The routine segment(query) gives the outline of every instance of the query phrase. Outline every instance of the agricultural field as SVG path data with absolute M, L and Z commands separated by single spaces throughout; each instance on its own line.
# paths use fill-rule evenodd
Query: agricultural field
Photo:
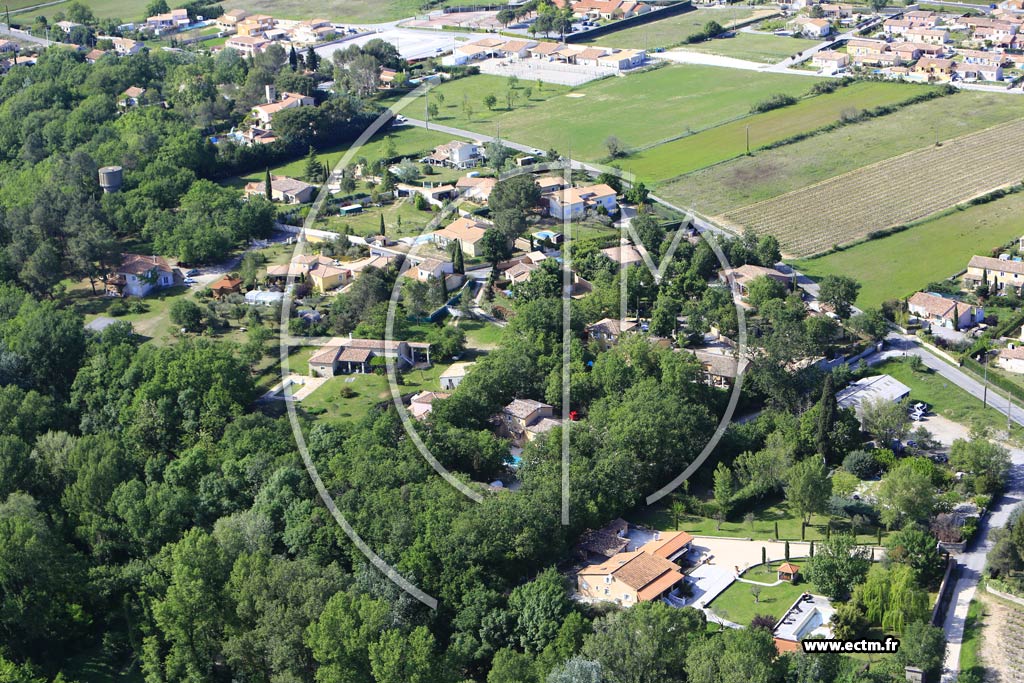
M 946 140 L 1020 118 L 1020 104 L 1015 98 L 991 93 L 964 91 L 956 94 L 909 106 L 891 114 L 844 127 L 775 149 L 759 152 L 689 174 L 658 188 L 659 194 L 674 203 L 691 207 L 704 214 L 715 215 L 777 196 L 873 163 L 913 150 L 934 145 L 936 140 Z
M 685 46 L 686 50 L 695 51 L 758 62 L 775 63 L 815 45 L 820 41 L 758 33 L 737 32 L 732 38 L 718 38 L 708 41 Z
M 433 90 L 444 94 L 437 121 L 443 124 L 478 131 L 544 149 L 553 147 L 578 159 L 597 161 L 606 157 L 605 139 L 611 135 L 618 137 L 626 147 L 641 147 L 693 130 L 699 130 L 746 114 L 753 104 L 779 92 L 798 96 L 806 93 L 812 83 L 811 79 L 783 74 L 768 74 L 724 68 L 689 65 L 673 65 L 621 78 L 604 79 L 570 90 L 564 87 L 520 81 L 517 88 L 521 94 L 520 104 L 506 110 L 504 94 L 508 88 L 508 80 L 502 77 L 480 75 L 448 82 Z M 493 111 L 487 109 L 482 100 L 489 94 L 495 95 L 499 103 Z M 532 87 L 531 98 L 527 101 L 523 89 Z M 473 110 L 467 115 L 466 102 Z
M 372 161 L 381 157 L 387 143 L 386 139 L 390 137 L 396 156 L 414 157 L 421 152 L 429 153 L 435 146 L 458 139 L 449 134 L 410 126 L 392 127 L 376 135 L 368 142 L 355 152 L 352 161 L 362 158 Z M 300 179 L 304 176 L 306 160 L 304 156 L 290 162 L 271 168 L 271 173 Z M 349 145 L 337 145 L 320 150 L 319 158 L 333 169 L 349 149 Z M 266 175 L 262 171 L 225 180 L 223 184 L 235 187 L 243 187 L 246 183 L 263 180 Z
M 422 0 L 345 0 L 342 4 L 325 0 L 245 0 L 237 6 L 252 13 L 270 14 L 278 18 L 297 19 L 306 19 L 323 17 L 334 21 L 358 23 L 388 22 L 411 17 L 422 13 Z M 100 18 L 116 17 L 128 21 L 145 19 L 148 0 L 81 0 Z M 68 2 L 60 2 L 31 12 L 32 16 L 45 15 L 49 17 L 65 9 Z M 478 5 L 478 0 L 446 0 L 432 9 L 440 9 L 447 6 Z M 12 15 L 15 7 L 27 7 L 40 4 L 42 0 L 12 0 L 11 5 Z
M 795 268 L 815 279 L 828 274 L 846 275 L 861 281 L 862 287 L 856 303 L 861 307 L 876 307 L 886 300 L 908 296 L 931 282 L 950 276 L 963 268 L 973 254 L 987 254 L 989 250 L 1019 237 L 1022 232 L 1020 215 L 1024 215 L 1024 193 L 1016 193 L 995 201 L 955 211 L 917 224 L 903 231 L 814 259 L 792 262 Z
M 648 182 L 659 182 L 745 154 L 748 134 L 750 149 L 755 149 L 832 123 L 857 112 L 879 106 L 897 104 L 921 93 L 920 89 L 904 84 L 877 82 L 860 82 L 832 93 L 809 98 L 790 106 L 743 118 L 631 155 L 620 163 L 622 167 Z
M 656 48 L 674 46 L 686 40 L 689 36 L 699 33 L 709 21 L 716 21 L 724 27 L 758 16 L 765 16 L 777 13 L 772 10 L 761 10 L 755 11 L 745 8 L 712 7 L 697 9 L 693 11 L 625 29 L 581 42 L 605 47 L 645 49 L 652 50 Z
M 1024 172 L 1024 120 L 1018 120 L 883 161 L 781 196 L 726 213 L 721 218 L 725 224 L 739 231 L 751 229 L 778 237 L 785 254 L 793 256 L 809 256 L 868 237 L 872 232 L 912 222 L 989 191 L 1019 182 Z

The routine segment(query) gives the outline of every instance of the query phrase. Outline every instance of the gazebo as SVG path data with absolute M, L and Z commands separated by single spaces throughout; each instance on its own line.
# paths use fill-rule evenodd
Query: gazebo
M 798 577 L 799 571 L 799 567 L 796 565 L 789 562 L 786 562 L 778 567 L 778 579 L 781 581 L 788 581 L 792 583 L 795 583 Z

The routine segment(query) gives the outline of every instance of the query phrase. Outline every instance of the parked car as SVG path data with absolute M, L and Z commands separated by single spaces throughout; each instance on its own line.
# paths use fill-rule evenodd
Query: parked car
M 196 276 L 201 274 L 201 271 L 197 269 L 193 268 L 194 269 L 191 269 L 186 272 L 186 276 L 191 277 Z
M 196 280 L 195 279 L 190 277 L 186 277 L 185 279 L 184 277 L 184 284 L 190 286 L 196 284 Z

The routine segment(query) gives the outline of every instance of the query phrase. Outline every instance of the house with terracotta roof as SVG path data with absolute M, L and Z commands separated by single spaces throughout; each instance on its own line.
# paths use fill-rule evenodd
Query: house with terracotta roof
M 646 60 L 646 50 L 634 49 L 618 49 L 598 57 L 596 61 L 598 66 L 602 67 L 613 68 L 617 70 L 626 70 L 642 66 Z
M 141 102 L 141 100 L 147 91 L 146 88 L 131 86 L 122 93 L 118 100 L 118 107 L 122 108 L 137 107 Z
M 237 9 L 233 9 L 225 12 L 216 19 L 216 24 L 219 29 L 223 31 L 234 31 L 238 23 L 244 20 L 248 15 L 247 10 Z
M 187 10 L 183 8 L 174 9 L 166 13 L 159 14 L 148 17 L 144 27 L 159 33 L 171 30 L 179 30 L 189 25 L 190 21 Z
M 846 67 L 849 63 L 850 59 L 848 54 L 832 50 L 823 50 L 814 54 L 812 58 L 812 65 L 829 71 L 834 72 Z
M 591 600 L 610 602 L 627 606 L 659 599 L 675 590 L 685 579 L 680 567 L 671 561 L 642 549 L 629 552 L 621 552 L 602 563 L 585 567 L 577 572 L 577 589 L 580 595 Z
M 241 279 L 225 275 L 210 285 L 209 288 L 214 298 L 218 300 L 232 293 L 240 293 L 241 287 L 243 283 Z
M 907 302 L 909 313 L 925 323 L 934 326 L 938 326 L 958 330 L 969 328 L 984 319 L 984 312 L 982 308 L 936 294 L 925 292 L 916 292 Z
M 238 52 L 243 56 L 251 58 L 257 54 L 264 52 L 271 43 L 263 37 L 255 35 L 237 35 L 228 39 L 225 43 L 225 48 L 233 49 Z
M 480 256 L 480 243 L 490 225 L 482 222 L 465 217 L 461 217 L 442 228 L 429 234 L 438 248 L 447 250 L 452 242 L 459 242 L 462 252 L 471 257 Z
M 562 219 L 567 217 L 576 218 L 583 216 L 587 210 L 597 210 L 600 206 L 609 213 L 617 212 L 616 191 L 606 184 L 601 183 L 577 188 L 567 188 L 550 193 L 544 197 L 548 204 L 548 214 L 555 218 Z
M 828 20 L 800 16 L 789 22 L 789 26 L 794 30 L 809 38 L 823 38 L 829 35 L 832 29 L 831 24 Z
M 274 101 L 259 105 L 254 106 L 251 111 L 251 115 L 259 122 L 264 129 L 271 130 L 272 126 L 272 119 L 275 114 L 282 110 L 311 106 L 315 106 L 315 98 L 297 93 L 286 92 L 281 94 L 280 98 Z
M 603 351 L 619 342 L 623 334 L 639 331 L 639 325 L 636 321 L 605 318 L 586 326 L 585 331 L 588 338 L 596 342 Z
M 92 64 L 99 60 L 107 53 L 101 50 L 97 49 L 93 49 L 86 53 L 85 58 L 86 63 Z M 2 45 L 0 45 L 0 52 L 2 50 Z M 1 44 L 7 41 L 0 41 Z
M 387 340 L 359 339 L 350 337 L 334 337 L 308 360 L 310 374 L 322 377 L 331 377 L 341 374 L 363 374 L 371 372 L 371 360 L 376 357 L 393 358 L 400 369 L 411 367 L 425 355 L 428 363 L 430 345 L 425 343 Z
M 277 22 L 272 16 L 259 14 L 248 16 L 234 25 L 238 36 L 262 37 L 268 31 L 272 29 L 276 26 Z
M 945 29 L 934 29 L 914 27 L 904 31 L 904 37 L 909 41 L 926 43 L 936 45 L 944 45 L 950 42 L 949 32 Z
M 1016 374 L 1024 374 L 1024 347 L 1012 345 L 1007 348 L 1000 349 L 996 358 L 996 364 L 1003 369 Z
M 531 399 L 515 399 L 503 409 L 499 416 L 500 422 L 503 430 L 514 443 L 520 444 L 533 440 L 538 436 L 561 424 L 561 420 L 554 417 L 554 410 L 553 406 Z
M 163 257 L 126 253 L 122 257 L 122 262 L 105 281 L 105 289 L 107 294 L 113 296 L 126 296 L 143 297 L 155 289 L 173 286 L 175 281 L 175 270 Z
M 791 288 L 792 282 L 792 276 L 783 273 L 773 268 L 764 267 L 751 264 L 746 264 L 737 268 L 724 269 L 719 272 L 719 280 L 728 285 L 731 277 L 734 281 L 740 296 L 747 297 L 749 284 L 759 277 L 767 277 L 777 281 Z
M 623 239 L 618 246 L 609 247 L 601 250 L 602 254 L 611 260 L 621 265 L 625 266 L 642 263 L 647 252 L 646 248 L 642 245 L 635 246 L 627 240 Z
M 483 204 L 487 203 L 490 195 L 494 187 L 497 183 L 497 179 L 492 177 L 468 176 L 463 176 L 457 180 L 455 186 L 460 195 L 467 199 L 471 199 Z
M 442 400 L 451 396 L 450 394 L 441 392 L 421 391 L 411 397 L 409 405 L 409 411 L 416 420 L 423 420 L 432 412 L 434 400 Z
M 311 201 L 316 190 L 315 186 L 302 181 L 284 176 L 271 175 L 271 184 L 272 200 L 287 204 L 302 204 Z M 258 195 L 265 196 L 265 180 L 260 180 L 247 183 L 244 189 L 244 193 L 246 197 Z
M 940 58 L 928 57 L 922 57 L 914 66 L 911 72 L 911 76 L 914 80 L 918 80 L 928 82 L 950 82 L 956 69 L 956 64 L 953 60 Z
M 709 386 L 721 389 L 727 389 L 733 385 L 740 373 L 740 362 L 735 350 L 722 345 L 700 348 L 687 348 L 679 349 L 680 352 L 691 353 L 701 365 L 704 383 Z
M 482 161 L 481 147 L 472 142 L 454 140 L 435 148 L 431 154 L 421 159 L 421 163 L 427 163 L 431 165 L 462 169 L 467 169 L 478 165 Z

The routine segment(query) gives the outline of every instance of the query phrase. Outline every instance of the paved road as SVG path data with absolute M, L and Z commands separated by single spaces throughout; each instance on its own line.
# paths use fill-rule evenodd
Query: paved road
M 10 29 L 8 25 L 0 23 L 0 36 L 7 36 L 22 41 L 33 43 L 47 47 L 55 43 L 53 41 L 49 41 L 43 38 L 37 37 L 22 31 L 17 31 Z
M 1012 510 L 1024 500 L 1024 450 L 1011 448 L 1012 466 L 1004 495 L 995 502 L 988 515 L 981 521 L 976 539 L 969 551 L 955 555 L 958 573 L 943 626 L 947 644 L 942 682 L 948 683 L 954 682 L 959 671 L 959 659 L 967 612 L 985 565 L 986 557 L 992 546 L 989 536 L 990 529 L 1004 527 Z M 922 347 L 915 338 L 894 334 L 886 338 L 891 348 L 868 359 L 870 365 L 892 358 L 913 355 L 920 357 L 926 366 L 981 401 L 985 390 L 982 383 Z M 989 405 L 1003 415 L 1007 414 L 1008 402 L 1005 396 L 999 396 L 990 387 L 988 393 Z M 1024 426 L 1024 411 L 1014 405 L 1010 411 L 1011 420 Z

